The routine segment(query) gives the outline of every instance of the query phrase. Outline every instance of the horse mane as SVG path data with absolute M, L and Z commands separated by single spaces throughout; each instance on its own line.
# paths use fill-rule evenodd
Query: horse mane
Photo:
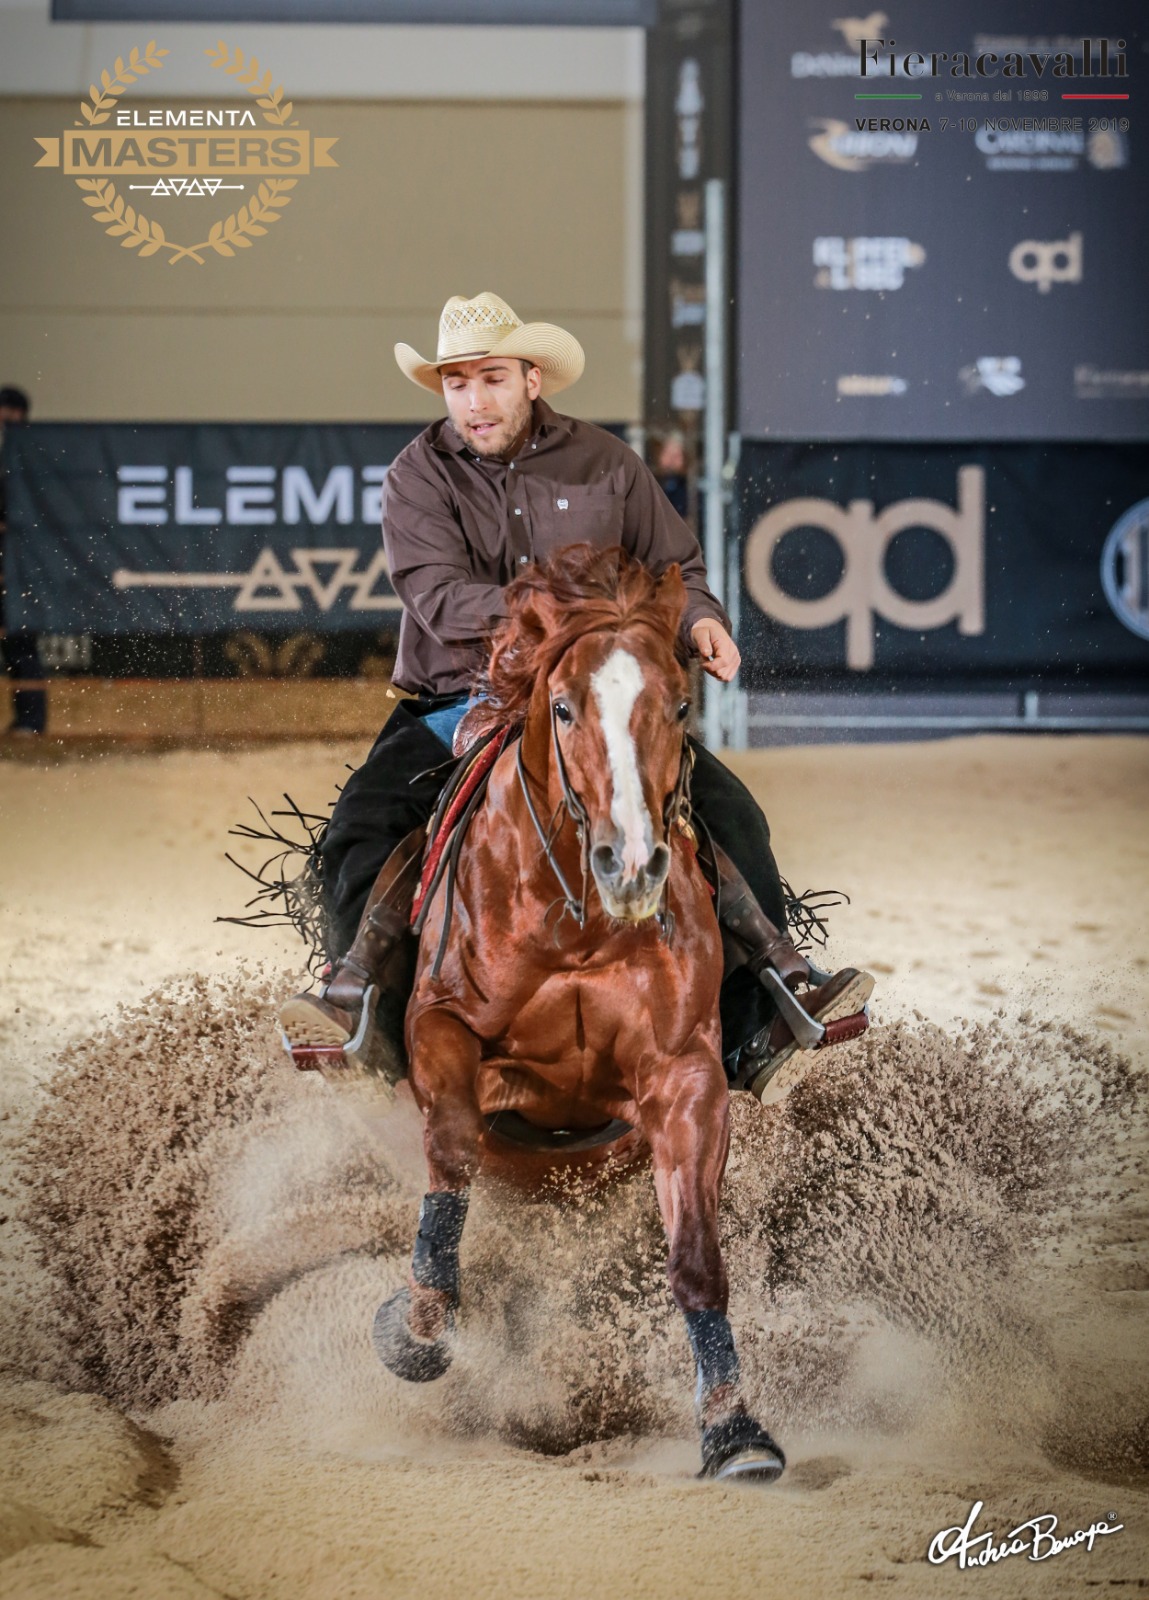
M 659 579 L 620 546 L 602 548 L 585 543 L 567 546 L 516 579 L 504 590 L 509 614 L 493 631 L 488 664 L 472 686 L 472 694 L 483 696 L 465 715 L 456 738 L 459 750 L 497 728 L 522 725 L 539 675 L 547 675 L 574 641 L 594 631 L 646 625 L 673 648 L 677 619 L 659 590 Z

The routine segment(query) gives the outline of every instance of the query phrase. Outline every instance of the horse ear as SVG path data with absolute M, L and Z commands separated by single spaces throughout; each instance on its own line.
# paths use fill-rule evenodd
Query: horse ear
M 665 617 L 668 629 L 673 635 L 677 635 L 687 600 L 687 593 L 679 564 L 675 562 L 668 566 L 658 580 L 655 593 L 655 604 Z

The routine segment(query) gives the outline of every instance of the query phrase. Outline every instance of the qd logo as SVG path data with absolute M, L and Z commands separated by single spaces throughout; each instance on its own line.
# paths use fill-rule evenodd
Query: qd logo
M 1035 283 L 1040 293 L 1048 293 L 1053 283 L 1080 283 L 1082 279 L 1082 234 L 1076 231 L 1065 241 L 1043 242 L 1029 240 L 1018 243 L 1009 254 L 1009 266 L 1012 274 L 1022 282 Z
M 895 502 L 876 515 L 871 500 L 852 500 L 846 508 L 826 499 L 800 498 L 781 503 L 758 520 L 748 537 L 745 554 L 745 582 L 759 609 L 778 622 L 799 629 L 816 629 L 846 620 L 846 660 L 851 670 L 866 671 L 874 665 L 874 615 L 910 631 L 932 630 L 955 620 L 963 636 L 984 632 L 984 469 L 971 465 L 957 470 L 958 506 L 956 511 L 942 502 L 918 497 Z M 800 527 L 820 527 L 835 536 L 845 561 L 840 581 L 829 594 L 810 601 L 782 591 L 772 574 L 775 549 L 786 534 Z M 955 564 L 950 581 L 941 593 L 925 601 L 909 600 L 892 589 L 883 570 L 887 548 L 895 534 L 912 527 L 931 528 L 948 540 Z

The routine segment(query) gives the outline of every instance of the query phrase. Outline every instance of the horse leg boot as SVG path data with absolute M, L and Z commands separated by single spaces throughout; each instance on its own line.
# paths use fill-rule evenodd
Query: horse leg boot
M 373 1344 L 380 1359 L 391 1372 L 407 1381 L 424 1382 L 439 1378 L 451 1364 L 456 1313 L 460 1296 L 459 1245 L 467 1212 L 471 1182 L 478 1171 L 483 1125 L 473 1087 L 480 1063 L 480 1045 L 476 1036 L 453 1016 L 433 1009 L 417 1013 L 412 1026 L 412 1087 L 424 1115 L 424 1145 L 430 1188 L 422 1203 L 408 1284 L 378 1308 L 373 1327 Z
M 459 1301 L 459 1272 L 458 1249 L 469 1201 L 469 1190 L 428 1192 L 423 1198 L 409 1284 L 380 1306 L 373 1322 L 372 1339 L 378 1358 L 393 1374 L 411 1382 L 431 1382 L 444 1374 L 451 1363 L 455 1314 Z
M 778 1012 L 769 1025 L 743 1047 L 739 1060 L 738 1087 L 746 1087 L 766 1102 L 779 1099 L 790 1085 L 777 1077 L 780 1070 L 796 1051 L 817 1049 L 859 1036 L 869 1026 L 866 1005 L 874 988 L 874 977 L 865 971 L 847 967 L 832 975 L 820 973 L 800 954 L 789 937 L 766 916 L 733 859 L 712 840 L 718 887 L 719 917 L 727 949 L 733 942 L 744 962 L 770 992 Z
M 401 1028 L 411 970 L 408 927 L 425 841 L 424 827 L 413 829 L 396 847 L 381 868 L 369 896 L 353 942 L 346 954 L 333 963 L 328 979 L 318 994 L 303 993 L 290 998 L 280 1007 L 279 1018 L 284 1044 L 299 1070 L 351 1069 L 395 1083 L 406 1074 Z M 378 1012 L 387 1012 L 385 1029 Z

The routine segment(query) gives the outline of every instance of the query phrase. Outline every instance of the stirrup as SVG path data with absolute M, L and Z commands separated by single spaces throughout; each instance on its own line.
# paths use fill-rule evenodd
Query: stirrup
M 306 994 L 290 998 L 280 1009 L 280 1032 L 283 1045 L 298 1071 L 317 1071 L 331 1082 L 346 1083 L 357 1078 L 383 1083 L 391 1094 L 395 1085 L 405 1074 L 405 1064 L 399 1049 L 381 1026 L 375 1012 L 381 996 L 376 985 L 367 984 L 357 1012 Z M 326 1005 L 347 1015 L 354 1027 L 352 1032 L 325 1009 Z
M 784 993 L 785 985 L 767 985 L 778 1000 L 778 1015 L 745 1045 L 739 1055 L 735 1087 L 746 1088 L 765 1104 L 781 1099 L 807 1070 L 797 1053 L 815 1051 L 859 1037 L 869 1027 L 869 1000 L 875 984 L 872 975 L 860 969 L 845 968 L 833 977 L 829 994 L 823 984 L 806 992 L 801 999 Z
M 796 995 L 788 987 L 772 967 L 766 966 L 758 974 L 761 981 L 771 994 L 779 1012 L 800 1048 L 804 1050 L 813 1050 L 823 1042 L 826 1030 L 825 1025 L 810 1015 Z

